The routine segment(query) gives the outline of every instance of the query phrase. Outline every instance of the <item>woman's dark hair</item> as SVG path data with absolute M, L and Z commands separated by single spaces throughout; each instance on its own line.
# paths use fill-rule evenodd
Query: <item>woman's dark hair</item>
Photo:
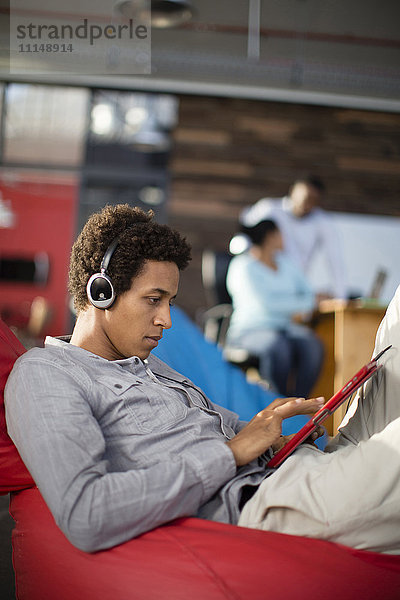
M 113 240 L 118 237 L 119 241 L 106 272 L 112 281 L 116 296 L 130 290 L 132 279 L 140 273 L 146 260 L 174 262 L 180 270 L 186 268 L 191 258 L 191 248 L 184 238 L 177 231 L 166 225 L 160 224 L 153 220 L 153 211 L 145 212 L 137 207 L 132 207 L 127 204 L 107 205 L 100 211 L 91 215 L 72 247 L 68 288 L 74 299 L 74 305 L 77 311 L 85 309 L 89 305 L 85 287 L 91 275 L 100 271 L 100 265 L 107 249 Z
M 266 219 L 251 227 L 242 225 L 241 232 L 247 235 L 253 244 L 259 246 L 263 243 L 266 237 L 275 232 L 280 231 L 274 220 Z

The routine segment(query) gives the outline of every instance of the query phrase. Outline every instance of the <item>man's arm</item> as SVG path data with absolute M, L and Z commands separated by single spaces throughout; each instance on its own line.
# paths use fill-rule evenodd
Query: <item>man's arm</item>
M 7 423 L 10 434 L 59 526 L 70 541 L 82 550 L 92 552 L 119 544 L 161 524 L 178 517 L 192 515 L 227 481 L 235 475 L 236 467 L 233 455 L 223 439 L 196 440 L 182 452 L 171 452 L 155 457 L 149 454 L 148 462 L 129 470 L 109 471 L 105 440 L 101 427 L 85 397 L 90 393 L 90 381 L 77 380 L 79 373 L 72 373 L 54 364 L 51 380 L 47 380 L 39 362 L 25 357 L 17 364 L 8 381 L 6 393 Z M 61 391 L 69 389 L 68 396 Z
M 277 205 L 280 200 L 268 198 L 262 198 L 254 204 L 243 209 L 239 217 L 239 222 L 248 227 L 252 227 L 263 220 L 270 218 L 272 218 L 272 214 L 274 209 Z

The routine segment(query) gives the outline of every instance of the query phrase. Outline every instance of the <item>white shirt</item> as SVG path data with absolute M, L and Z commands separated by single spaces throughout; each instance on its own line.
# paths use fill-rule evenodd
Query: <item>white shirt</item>
M 307 215 L 303 217 L 295 217 L 290 208 L 290 197 L 278 199 L 263 198 L 243 211 L 240 216 L 240 222 L 247 226 L 253 226 L 265 219 L 270 219 L 276 222 L 283 235 L 285 250 L 306 275 L 309 270 L 316 252 L 323 252 L 331 277 L 331 287 L 329 291 L 334 297 L 345 298 L 346 294 L 344 262 L 340 248 L 340 244 L 333 224 L 328 214 L 320 208 L 315 208 Z

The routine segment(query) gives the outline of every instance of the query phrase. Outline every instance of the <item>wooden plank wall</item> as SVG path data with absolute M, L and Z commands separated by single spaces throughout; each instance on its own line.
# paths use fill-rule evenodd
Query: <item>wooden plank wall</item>
M 174 133 L 174 144 L 170 162 L 171 184 L 169 207 L 169 223 L 185 234 L 193 248 L 193 262 L 183 275 L 178 303 L 193 317 L 207 304 L 201 281 L 201 255 L 205 248 L 225 250 L 236 227 L 238 216 L 242 208 L 265 196 L 283 196 L 292 182 L 299 175 L 310 173 L 320 176 L 326 184 L 327 190 L 322 206 L 327 210 L 400 216 L 400 114 L 262 101 L 182 95 L 180 99 L 179 122 Z

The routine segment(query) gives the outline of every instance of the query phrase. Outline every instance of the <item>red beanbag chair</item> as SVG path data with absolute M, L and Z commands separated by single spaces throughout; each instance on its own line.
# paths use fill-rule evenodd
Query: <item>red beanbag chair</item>
M 2 494 L 12 490 L 10 511 L 15 521 L 13 533 L 13 559 L 16 576 L 17 600 L 216 600 L 263 600 L 270 598 L 305 600 L 322 597 L 326 600 L 377 600 L 398 600 L 400 596 L 400 556 L 392 556 L 356 550 L 330 542 L 248 529 L 191 518 L 174 521 L 109 550 L 88 554 L 72 546 L 59 529 L 5 430 L 3 401 L 0 397 L 2 416 L 0 435 L 0 482 Z M 0 362 L 1 392 L 14 360 L 24 349 L 0 321 Z
M 4 390 L 7 379 L 15 361 L 25 350 L 23 346 L 6 325 L 0 319 L 0 495 L 13 491 L 30 487 L 35 485 L 31 476 L 21 459 L 16 448 L 7 434 L 5 417 L 4 400 Z

